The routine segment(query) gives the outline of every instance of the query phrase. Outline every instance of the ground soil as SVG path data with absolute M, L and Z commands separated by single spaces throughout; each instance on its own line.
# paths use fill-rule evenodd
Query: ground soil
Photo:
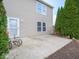
M 79 59 L 79 41 L 77 40 L 78 41 L 73 41 L 61 49 L 59 50 L 55 53 L 46 58 L 47 59 Z

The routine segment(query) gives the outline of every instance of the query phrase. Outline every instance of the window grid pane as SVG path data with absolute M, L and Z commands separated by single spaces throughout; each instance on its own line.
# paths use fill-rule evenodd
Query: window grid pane
M 41 26 L 41 22 L 37 22 L 37 26 Z
M 46 27 L 43 27 L 43 31 L 46 31 Z
M 41 27 L 37 27 L 37 31 L 40 32 L 41 31 Z
M 43 26 L 46 26 L 45 22 L 44 24 L 43 22 Z
M 37 22 L 37 30 L 38 32 L 41 31 L 41 22 Z
M 46 23 L 43 23 L 43 31 L 46 31 Z

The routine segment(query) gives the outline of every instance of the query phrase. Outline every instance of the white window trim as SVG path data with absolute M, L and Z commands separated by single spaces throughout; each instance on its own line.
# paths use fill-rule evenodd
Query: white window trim
M 41 22 L 41 26 L 39 26 L 39 27 L 41 27 L 41 31 L 38 31 L 38 29 L 37 29 L 37 32 L 46 32 L 47 31 L 47 23 L 45 22 L 38 21 L 38 22 Z M 43 28 L 45 27 L 46 29 L 45 31 L 43 31 Z M 45 26 L 43 26 L 43 23 L 45 23 Z M 37 26 L 38 27 L 38 26 Z
M 10 27 L 9 24 L 9 19 L 16 19 L 18 23 L 17 24 L 18 29 L 16 30 L 18 31 L 16 37 L 20 37 L 20 19 L 15 17 L 7 17 L 7 22 L 8 20 L 7 25 L 7 29 L 8 31 Z M 12 36 L 9 38 L 13 38 L 13 36 Z

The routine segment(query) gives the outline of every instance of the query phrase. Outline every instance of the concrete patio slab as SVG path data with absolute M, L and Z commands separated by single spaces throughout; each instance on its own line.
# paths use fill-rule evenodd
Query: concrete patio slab
M 58 37 L 50 35 L 43 35 L 39 36 L 27 37 L 22 39 L 23 41 L 23 45 L 21 47 L 11 50 L 8 56 L 8 59 L 43 59 L 48 56 L 54 53 L 58 50 L 60 49 L 71 42 L 72 40 Z

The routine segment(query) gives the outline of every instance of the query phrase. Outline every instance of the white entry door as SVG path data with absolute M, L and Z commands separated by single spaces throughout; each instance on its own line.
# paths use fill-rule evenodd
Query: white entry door
M 19 37 L 20 33 L 20 22 L 18 18 L 10 17 L 8 17 L 8 27 L 9 37 L 11 38 L 15 37 Z

